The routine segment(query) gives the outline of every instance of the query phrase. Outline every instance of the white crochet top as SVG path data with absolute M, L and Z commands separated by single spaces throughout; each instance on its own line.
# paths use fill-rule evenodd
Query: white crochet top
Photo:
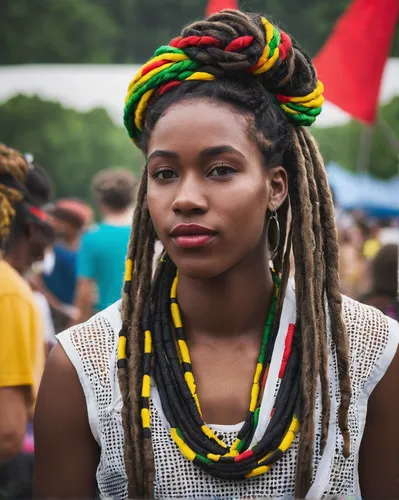
M 361 497 L 358 474 L 359 449 L 366 419 L 368 397 L 387 369 L 396 351 L 399 340 L 399 324 L 376 310 L 344 297 L 343 312 L 350 343 L 350 372 L 352 388 L 352 398 L 349 411 L 349 425 L 351 444 L 351 455 L 346 460 L 342 455 L 342 438 L 337 425 L 337 411 L 339 403 L 339 391 L 335 354 L 329 349 L 329 369 L 331 404 L 331 415 L 327 445 L 323 457 L 319 456 L 317 444 L 315 451 L 313 484 L 307 498 L 330 497 L 336 495 Z M 117 378 L 116 358 L 118 336 L 121 325 L 119 301 L 84 324 L 72 328 L 58 335 L 58 339 L 77 371 L 85 396 L 91 430 L 102 451 L 97 471 L 97 482 L 101 498 L 127 499 L 127 480 L 124 465 L 124 440 L 121 416 L 122 400 Z M 297 439 L 287 453 L 265 475 L 239 482 L 226 481 L 211 477 L 183 457 L 169 435 L 167 422 L 164 416 L 156 386 L 151 387 L 151 423 L 156 475 L 155 480 L 155 496 L 159 498 L 188 498 L 192 499 L 217 498 L 263 498 L 284 499 L 293 498 L 297 444 Z M 285 336 L 289 323 L 294 323 L 296 313 L 294 287 L 292 282 L 287 288 L 282 314 L 281 322 L 262 403 L 256 439 L 264 433 L 279 384 L 278 372 L 283 354 Z M 232 425 L 210 425 L 226 443 L 231 444 L 242 424 Z M 321 402 L 318 394 L 316 413 L 316 444 L 319 440 Z

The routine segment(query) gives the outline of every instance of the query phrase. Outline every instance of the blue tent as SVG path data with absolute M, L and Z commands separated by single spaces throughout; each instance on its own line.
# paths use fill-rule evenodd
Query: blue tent
M 334 194 L 336 205 L 346 210 L 359 209 L 365 212 L 367 215 L 375 217 L 392 217 L 399 216 L 399 176 L 386 180 L 378 179 L 366 173 L 355 173 L 347 171 L 335 163 L 330 163 L 326 166 L 329 182 Z

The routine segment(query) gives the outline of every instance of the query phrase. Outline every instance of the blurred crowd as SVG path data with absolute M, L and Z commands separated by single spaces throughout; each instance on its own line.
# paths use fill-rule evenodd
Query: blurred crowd
M 33 158 L 0 144 L 0 235 L 1 241 L 0 280 L 0 498 L 30 498 L 34 450 L 31 417 L 45 357 L 55 342 L 57 333 L 79 322 L 85 321 L 120 298 L 137 182 L 130 171 L 118 168 L 101 171 L 92 180 L 93 206 L 77 198 L 53 199 L 52 183 L 44 168 L 36 164 Z M 398 285 L 398 257 L 399 229 L 397 221 L 372 219 L 357 211 L 350 213 L 337 209 L 337 223 L 341 247 L 340 260 L 340 273 L 343 293 L 380 309 L 391 317 L 399 318 L 397 295 Z

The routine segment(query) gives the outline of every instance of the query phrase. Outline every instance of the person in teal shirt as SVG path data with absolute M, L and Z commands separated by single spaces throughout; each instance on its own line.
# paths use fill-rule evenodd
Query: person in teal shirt
M 90 229 L 83 237 L 78 255 L 77 264 L 78 283 L 76 298 L 76 306 L 81 312 L 78 322 L 85 321 L 95 312 L 105 309 L 121 297 L 125 262 L 131 226 L 133 207 L 137 182 L 132 173 L 124 169 L 116 168 L 102 171 L 95 176 L 92 183 L 92 189 L 102 215 L 102 222 Z

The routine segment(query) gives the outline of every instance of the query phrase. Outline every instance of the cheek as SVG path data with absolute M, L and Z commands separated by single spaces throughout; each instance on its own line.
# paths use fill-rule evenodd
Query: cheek
M 239 231 L 248 237 L 253 233 L 253 237 L 258 238 L 263 229 L 268 200 L 268 193 L 264 182 L 254 183 L 248 183 L 238 186 L 229 193 L 229 202 L 226 211 L 225 216 L 229 219 L 231 227 L 235 232 Z

